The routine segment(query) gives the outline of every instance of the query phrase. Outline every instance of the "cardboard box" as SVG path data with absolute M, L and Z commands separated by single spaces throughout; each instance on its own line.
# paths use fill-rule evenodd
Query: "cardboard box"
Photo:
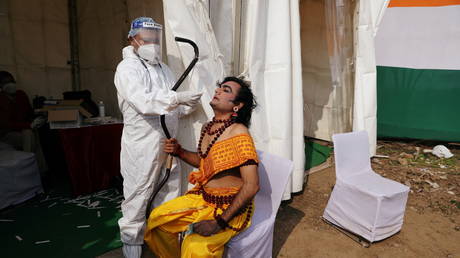
M 80 127 L 81 123 L 82 120 L 81 115 L 78 109 L 58 109 L 54 110 L 49 110 L 48 113 L 48 120 L 50 124 L 50 128 L 52 129 L 69 128 L 76 128 Z
M 60 100 L 57 104 L 44 106 L 42 110 L 47 111 L 48 115 L 48 120 L 50 124 L 50 129 L 69 128 L 77 128 L 81 126 L 82 117 L 91 117 L 91 114 L 87 110 L 80 106 L 82 100 Z

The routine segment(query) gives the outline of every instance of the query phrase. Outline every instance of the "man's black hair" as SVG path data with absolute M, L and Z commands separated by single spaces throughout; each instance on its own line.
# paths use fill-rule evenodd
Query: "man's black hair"
M 243 107 L 237 111 L 238 116 L 235 118 L 235 122 L 243 124 L 247 127 L 250 127 L 252 112 L 257 105 L 257 103 L 250 87 L 250 83 L 246 81 L 242 78 L 230 76 L 225 78 L 221 83 L 222 84 L 226 82 L 232 81 L 237 83 L 241 86 L 234 101 L 235 104 L 244 103 Z

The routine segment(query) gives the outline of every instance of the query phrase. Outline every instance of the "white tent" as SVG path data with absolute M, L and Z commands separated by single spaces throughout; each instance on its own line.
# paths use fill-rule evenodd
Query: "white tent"
M 205 87 L 206 92 L 211 92 L 215 82 L 222 78 L 222 74 L 231 75 L 243 74 L 250 80 L 260 106 L 256 110 L 251 131 L 258 148 L 294 161 L 295 168 L 291 180 L 285 193 L 284 199 L 290 198 L 290 192 L 301 192 L 304 181 L 304 135 L 329 140 L 333 133 L 366 129 L 370 133 L 371 153 L 375 153 L 376 133 L 376 74 L 373 42 L 378 22 L 388 1 L 359 1 L 355 4 L 334 0 L 321 2 L 315 1 L 300 1 L 300 11 L 298 1 L 211 1 L 171 0 L 165 2 L 165 21 L 169 31 L 167 37 L 182 36 L 189 37 L 197 42 L 201 49 L 206 49 L 202 59 L 202 68 L 208 72 L 197 71 L 191 78 L 191 87 L 198 89 Z M 175 44 L 170 39 L 168 46 L 168 55 L 171 60 L 182 60 L 184 63 L 176 63 L 176 69 L 185 66 L 192 58 L 192 53 L 183 46 L 178 52 Z M 326 48 L 320 45 L 320 51 L 312 47 L 325 38 L 328 44 Z M 322 76 L 330 78 L 330 81 L 313 80 Z M 356 67 L 353 86 L 352 70 L 349 66 Z M 316 120 L 317 130 L 312 130 L 311 122 Z M 326 71 L 315 69 L 322 62 Z M 317 99 L 327 99 L 324 103 L 317 104 Z M 322 52 L 326 54 L 326 60 L 317 54 Z M 199 113 L 190 121 L 198 121 Z M 195 136 L 200 125 L 194 126 Z M 209 101 L 209 95 L 203 99 L 204 103 Z M 318 22 L 325 25 L 323 28 L 317 26 Z M 324 89 L 330 90 L 330 94 L 326 95 Z M 350 20 L 355 20 L 356 31 L 353 24 Z M 316 11 L 321 11 L 324 15 L 318 15 Z M 322 30 L 319 36 L 314 33 Z M 302 84 L 302 73 L 305 80 Z
M 17 79 L 19 88 L 23 89 L 32 97 L 36 95 L 59 98 L 62 92 L 77 89 L 90 89 L 95 100 L 103 100 L 106 104 L 106 114 L 119 116 L 113 79 L 115 68 L 121 57 L 121 49 L 126 43 L 126 37 L 131 19 L 140 16 L 149 16 L 166 25 L 167 59 L 178 75 L 191 58 L 191 48 L 173 43 L 172 36 L 182 36 L 191 38 L 199 44 L 202 58 L 190 76 L 189 85 L 184 85 L 182 89 L 189 87 L 204 89 L 208 92 L 203 98 L 203 109 L 182 122 L 181 136 L 185 141 L 185 147 L 195 147 L 197 135 L 190 137 L 211 114 L 206 104 L 217 80 L 223 76 L 245 74 L 251 81 L 260 105 L 255 114 L 251 130 L 258 148 L 294 160 L 295 169 L 284 199 L 289 198 L 290 193 L 302 190 L 304 179 L 304 135 L 330 141 L 333 133 L 365 129 L 370 135 L 371 153 L 375 153 L 376 131 L 376 95 L 374 37 L 388 0 L 356 1 L 334 0 L 291 0 L 287 1 L 261 0 L 206 1 L 202 0 L 156 0 L 70 1 L 54 0 L 34 1 L 28 0 L 0 1 L 0 69 L 12 72 Z M 78 62 L 80 70 L 79 86 L 72 86 L 71 64 Z M 73 21 L 78 27 L 76 40 L 69 37 L 69 24 Z M 68 2 L 76 4 L 76 19 L 68 15 Z M 78 60 L 70 60 L 71 42 L 78 51 Z

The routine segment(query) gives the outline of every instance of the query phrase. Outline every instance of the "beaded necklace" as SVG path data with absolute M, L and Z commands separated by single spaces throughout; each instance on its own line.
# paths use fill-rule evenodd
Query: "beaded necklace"
M 217 140 L 222 134 L 226 129 L 234 123 L 234 120 L 230 118 L 231 119 L 225 119 L 220 120 L 213 118 L 213 120 L 209 122 L 201 133 L 198 145 L 198 153 L 202 159 L 206 158 L 210 150 Z M 206 134 L 210 135 L 210 136 L 215 134 L 215 136 L 211 141 L 207 147 L 205 153 L 202 152 L 202 142 L 205 135 Z M 215 124 L 220 124 L 218 123 L 223 123 L 223 125 L 215 130 L 216 131 L 211 131 L 212 126 Z

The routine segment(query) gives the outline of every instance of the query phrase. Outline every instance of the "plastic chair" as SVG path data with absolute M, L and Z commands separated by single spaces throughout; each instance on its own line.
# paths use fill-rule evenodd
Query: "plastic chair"
M 371 243 L 377 241 L 384 239 L 400 231 L 402 226 L 409 189 L 407 186 L 385 178 L 377 174 L 372 170 L 370 161 L 368 136 L 366 131 L 355 132 L 333 135 L 336 175 L 336 183 L 323 215 L 323 218 L 334 225 L 358 235 Z
M 259 181 L 260 189 L 255 198 L 255 210 L 250 227 L 233 238 L 227 243 L 224 257 L 233 258 L 249 257 L 254 258 L 259 257 L 263 258 L 272 257 L 273 239 L 273 233 L 275 220 L 278 209 L 280 205 L 283 193 L 293 169 L 293 162 L 287 159 L 276 156 L 262 151 L 258 151 L 259 161 L 260 161 L 258 170 L 259 174 Z

